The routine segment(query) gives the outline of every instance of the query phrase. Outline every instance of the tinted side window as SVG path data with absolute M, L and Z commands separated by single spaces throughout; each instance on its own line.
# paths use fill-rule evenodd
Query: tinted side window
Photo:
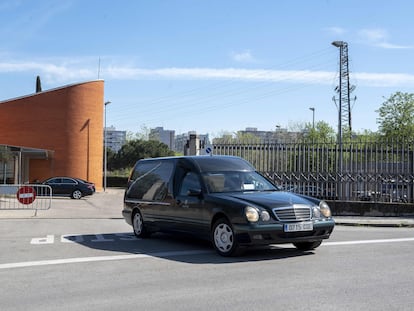
M 188 193 L 190 189 L 195 190 L 200 190 L 201 188 L 200 182 L 198 177 L 195 173 L 189 172 L 183 179 L 179 194 L 184 196 L 188 195 Z
M 50 179 L 46 182 L 49 184 L 56 184 L 61 183 L 61 178 L 53 178 L 51 179 Z
M 76 184 L 76 182 L 72 179 L 66 178 L 62 178 L 62 183 L 67 184 Z
M 150 161 L 148 162 L 138 163 L 134 171 L 131 176 L 131 184 L 127 193 L 129 197 L 138 199 L 149 200 L 163 200 L 166 196 L 168 192 L 168 183 L 172 174 L 174 166 L 174 163 L 167 161 Z
M 138 163 L 136 167 L 134 169 L 130 177 L 130 181 L 133 181 L 140 177 L 141 177 L 147 173 L 148 172 L 154 169 L 158 164 L 159 166 L 159 162 L 141 162 L 143 163 Z

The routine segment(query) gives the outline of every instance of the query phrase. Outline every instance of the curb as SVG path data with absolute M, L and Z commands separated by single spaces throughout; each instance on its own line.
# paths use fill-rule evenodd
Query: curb
M 414 219 L 408 218 L 391 218 L 393 219 L 387 218 L 385 219 L 380 217 L 376 218 L 361 218 L 333 217 L 336 225 L 349 226 L 358 226 L 381 227 L 404 228 L 414 228 Z

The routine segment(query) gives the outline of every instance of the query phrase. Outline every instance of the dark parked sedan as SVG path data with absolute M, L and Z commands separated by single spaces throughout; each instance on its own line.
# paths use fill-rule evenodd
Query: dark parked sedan
M 53 196 L 66 196 L 70 197 L 74 199 L 79 199 L 85 196 L 92 195 L 95 191 L 95 185 L 92 183 L 78 178 L 66 177 L 53 177 L 48 179 L 41 183 L 43 185 L 47 185 L 51 187 Z M 38 188 L 37 190 L 35 186 L 35 189 L 38 193 L 39 196 L 43 194 L 38 192 L 44 191 L 45 188 Z
M 124 198 L 124 208 L 122 212 L 127 223 L 132 225 L 136 237 L 146 237 L 157 231 L 186 233 L 210 239 L 219 255 L 228 256 L 239 254 L 247 246 L 292 243 L 300 250 L 313 250 L 332 234 L 334 223 L 329 206 L 325 201 L 281 190 L 255 170 L 253 166 L 242 158 L 229 156 L 190 156 L 147 159 L 138 161 L 130 176 Z

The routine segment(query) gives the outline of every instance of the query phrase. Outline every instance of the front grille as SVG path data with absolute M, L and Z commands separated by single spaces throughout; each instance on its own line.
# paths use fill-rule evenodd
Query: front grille
M 288 222 L 299 221 L 306 221 L 311 219 L 311 209 L 310 207 L 306 205 L 294 204 L 294 205 L 287 207 L 281 207 L 275 208 L 274 207 L 273 212 L 276 218 L 280 221 Z

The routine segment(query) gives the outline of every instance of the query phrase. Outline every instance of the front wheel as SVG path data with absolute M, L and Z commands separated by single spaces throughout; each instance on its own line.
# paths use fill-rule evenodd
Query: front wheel
M 312 250 L 320 246 L 322 242 L 323 241 L 315 241 L 313 242 L 301 242 L 293 243 L 294 246 L 298 249 L 303 251 L 307 251 Z
M 214 224 L 212 230 L 212 238 L 214 246 L 219 255 L 227 257 L 228 256 L 233 256 L 241 254 L 241 250 L 235 238 L 235 235 L 232 227 L 228 220 L 224 218 L 219 218 Z
M 79 190 L 74 190 L 71 197 L 74 199 L 81 199 L 82 197 L 82 192 Z

